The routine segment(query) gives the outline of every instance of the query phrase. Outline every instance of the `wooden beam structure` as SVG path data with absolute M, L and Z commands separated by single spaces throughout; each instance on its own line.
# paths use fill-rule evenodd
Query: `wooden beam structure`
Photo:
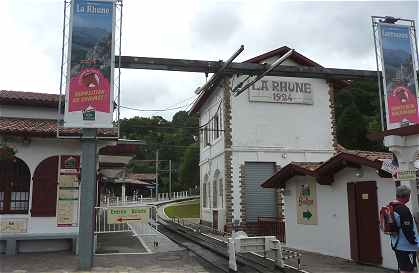
M 195 72 L 200 73 L 215 73 L 221 69 L 225 63 L 222 61 L 192 60 L 182 59 L 156 58 L 148 57 L 121 56 L 121 68 L 132 69 L 162 70 L 169 71 Z M 319 78 L 331 80 L 377 79 L 377 71 L 365 70 L 344 69 L 315 67 L 297 66 L 290 66 L 280 65 L 267 74 L 271 76 L 282 76 L 308 78 Z M 238 74 L 243 75 L 258 75 L 267 70 L 268 65 L 251 63 L 240 63 L 234 62 L 224 70 L 223 74 L 228 75 Z M 116 55 L 115 66 L 118 67 L 120 57 Z
M 395 135 L 396 136 L 406 136 L 415 135 L 419 134 L 419 124 L 414 124 L 416 125 L 411 125 L 403 127 L 392 129 L 382 131 L 378 132 L 374 132 L 367 134 L 367 138 L 370 140 L 374 141 L 383 140 L 385 136 Z

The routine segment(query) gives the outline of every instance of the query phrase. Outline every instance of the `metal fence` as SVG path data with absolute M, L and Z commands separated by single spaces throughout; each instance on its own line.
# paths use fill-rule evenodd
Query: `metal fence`
M 123 206 L 109 206 L 97 207 L 95 208 L 96 216 L 95 234 L 105 233 L 122 232 L 133 232 L 139 235 L 156 235 L 158 230 L 157 213 L 157 207 L 152 205 L 148 205 L 140 204 L 136 203 L 131 205 L 124 202 Z M 149 218 L 147 223 L 141 223 L 134 221 L 129 221 L 125 223 L 109 223 L 107 215 L 110 209 L 121 208 L 125 207 L 138 208 L 150 208 Z
M 157 200 L 154 196 L 153 198 L 149 197 L 143 197 L 142 195 L 126 196 L 122 198 L 118 196 L 103 196 L 100 203 L 101 207 L 113 206 L 132 205 L 139 204 L 139 205 L 143 204 L 147 204 L 152 202 L 170 200 L 174 200 L 187 198 L 192 196 L 186 191 L 181 192 L 163 193 L 159 193 Z

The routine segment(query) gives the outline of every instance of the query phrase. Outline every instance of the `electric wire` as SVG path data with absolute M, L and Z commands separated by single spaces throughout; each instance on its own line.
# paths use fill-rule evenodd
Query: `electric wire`
M 194 101 L 191 103 L 185 104 L 181 106 L 175 106 L 191 99 L 196 96 L 192 96 L 188 98 L 174 104 L 165 108 L 161 109 L 142 109 L 134 107 L 124 106 L 121 105 L 120 107 L 125 109 L 143 112 L 161 112 L 175 110 L 184 108 L 190 106 Z

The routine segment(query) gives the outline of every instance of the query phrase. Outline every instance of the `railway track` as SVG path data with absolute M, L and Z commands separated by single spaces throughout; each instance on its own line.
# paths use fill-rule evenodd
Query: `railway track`
M 193 230 L 175 223 L 161 220 L 159 227 L 159 231 L 176 243 L 192 252 L 206 263 L 220 272 L 229 272 L 228 257 L 227 245 L 225 242 L 211 238 Z M 253 272 L 274 273 L 272 272 L 292 273 L 301 272 L 291 268 L 277 268 L 273 262 L 264 258 L 250 253 L 237 255 L 238 272 L 248 273 Z

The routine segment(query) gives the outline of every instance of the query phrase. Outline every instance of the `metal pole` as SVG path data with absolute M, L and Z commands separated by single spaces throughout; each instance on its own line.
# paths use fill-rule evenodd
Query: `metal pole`
M 381 126 L 382 130 L 385 130 L 384 117 L 384 115 L 382 103 L 382 90 L 381 86 L 382 82 L 380 74 L 379 66 L 378 51 L 376 37 L 379 33 L 377 34 L 378 31 L 376 23 L 374 19 L 374 17 L 372 17 L 372 22 L 374 41 L 375 50 L 376 60 L 377 74 L 379 98 L 379 103 L 381 119 Z
M 59 134 L 59 129 L 61 125 L 60 122 L 61 118 L 62 94 L 63 85 L 64 57 L 65 43 L 66 23 L 67 3 L 67 2 L 68 1 L 64 0 L 64 5 L 63 28 L 63 32 L 61 54 L 61 58 L 60 77 L 60 81 L 59 88 L 60 92 L 58 109 L 57 122 L 57 128 L 56 135 L 58 138 Z
M 271 64 L 267 70 L 258 76 L 253 80 L 245 85 L 244 87 L 240 88 L 234 88 L 233 92 L 234 96 L 238 96 L 239 95 L 256 82 L 261 79 L 276 67 L 286 60 L 287 58 L 293 54 L 294 50 L 295 49 L 292 49 L 290 50 L 278 59 L 272 64 Z M 239 87 L 243 84 L 241 83 L 237 86 Z
M 156 167 L 155 165 L 156 169 L 156 191 L 155 189 L 156 196 L 156 200 L 157 202 L 159 198 L 158 197 L 158 192 L 159 194 L 158 187 L 158 169 L 159 155 L 159 151 L 157 148 L 156 153 Z
M 81 185 L 80 208 L 79 246 L 79 261 L 81 270 L 90 270 L 93 265 L 94 243 L 94 217 L 96 186 L 96 153 L 97 149 L 96 138 L 96 129 L 92 129 L 82 129 L 81 146 L 81 158 L 82 162 L 81 171 Z
M 171 198 L 171 185 L 172 175 L 171 160 L 169 160 L 169 201 Z
M 235 58 L 244 50 L 244 46 L 242 44 L 239 49 L 227 60 L 217 72 L 213 74 L 209 81 L 206 82 L 204 86 L 199 88 L 199 93 L 205 92 L 206 90 L 207 89 L 211 87 L 221 76 L 224 71 L 230 66 Z

